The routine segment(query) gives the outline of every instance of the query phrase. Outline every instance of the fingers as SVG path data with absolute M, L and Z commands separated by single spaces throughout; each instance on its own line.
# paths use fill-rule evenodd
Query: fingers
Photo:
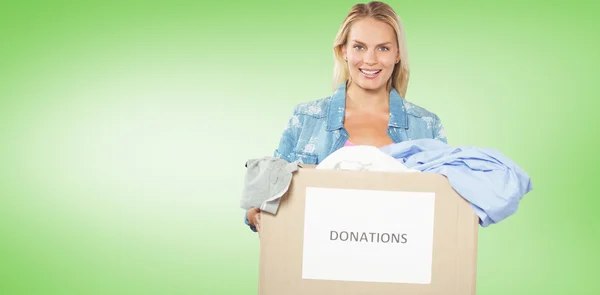
M 256 231 L 260 233 L 261 229 L 260 225 L 261 219 L 260 221 L 261 214 L 261 210 L 258 208 L 253 208 L 249 210 L 247 214 L 250 222 L 256 229 Z
M 261 230 L 260 223 L 260 216 L 261 216 L 260 212 L 259 212 L 255 214 L 255 225 L 258 232 L 262 231 Z

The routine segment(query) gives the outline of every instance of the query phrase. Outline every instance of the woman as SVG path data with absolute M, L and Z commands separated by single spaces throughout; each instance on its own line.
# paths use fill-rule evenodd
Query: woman
M 392 8 L 384 3 L 375 1 L 367 4 L 358 4 L 353 6 L 340 28 L 334 43 L 335 64 L 334 69 L 334 92 L 331 96 L 297 105 L 294 110 L 274 155 L 290 162 L 298 160 L 305 164 L 317 164 L 326 157 L 343 146 L 352 145 L 369 145 L 379 147 L 407 140 L 423 138 L 434 138 L 447 142 L 443 127 L 437 115 L 403 99 L 406 93 L 409 76 L 409 64 L 402 23 Z M 255 208 L 247 211 L 246 222 L 253 231 L 260 231 L 260 210 Z

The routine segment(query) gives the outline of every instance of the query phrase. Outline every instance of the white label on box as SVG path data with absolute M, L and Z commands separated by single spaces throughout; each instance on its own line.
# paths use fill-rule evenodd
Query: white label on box
M 302 278 L 306 279 L 420 284 L 431 283 L 435 193 L 322 188 L 306 187 L 306 194 Z

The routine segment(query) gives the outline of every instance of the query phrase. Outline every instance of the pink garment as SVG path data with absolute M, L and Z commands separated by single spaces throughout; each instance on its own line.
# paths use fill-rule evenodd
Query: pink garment
M 349 146 L 355 146 L 355 144 L 351 142 L 348 140 L 347 140 L 344 145 L 344 147 Z

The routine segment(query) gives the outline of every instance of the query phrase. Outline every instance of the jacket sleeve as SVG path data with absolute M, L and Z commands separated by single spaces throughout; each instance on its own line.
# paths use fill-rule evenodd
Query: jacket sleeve
M 444 126 L 441 122 L 440 118 L 436 115 L 434 117 L 433 134 L 433 138 L 441 141 L 445 143 L 447 143 L 447 138 Z
M 294 151 L 298 138 L 301 126 L 300 117 L 298 113 L 298 106 L 296 106 L 287 122 L 285 127 L 280 138 L 278 146 L 274 151 L 273 156 L 276 158 L 280 158 L 285 160 L 288 162 L 292 162 L 296 160 L 294 156 Z

